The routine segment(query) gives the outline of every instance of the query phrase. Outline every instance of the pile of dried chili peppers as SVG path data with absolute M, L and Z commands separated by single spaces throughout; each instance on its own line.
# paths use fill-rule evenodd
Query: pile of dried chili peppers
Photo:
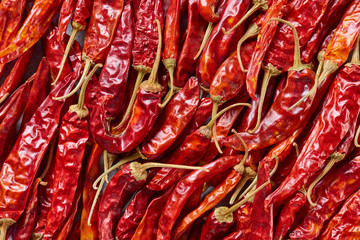
M 360 0 L 74 0 L 0 0 L 0 240 L 80 239 L 87 240 L 133 240 L 338 239 L 360 239 L 360 11 Z

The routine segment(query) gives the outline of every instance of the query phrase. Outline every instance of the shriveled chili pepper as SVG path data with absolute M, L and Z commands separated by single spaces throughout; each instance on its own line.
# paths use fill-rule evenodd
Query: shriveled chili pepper
M 92 148 L 89 159 L 88 158 L 86 169 L 84 186 L 82 192 L 82 206 L 80 230 L 80 234 L 82 239 L 96 239 L 98 234 L 97 225 L 97 216 L 93 216 L 90 220 L 89 218 L 90 210 L 92 205 L 92 201 L 96 195 L 96 191 L 92 187 L 93 183 L 100 173 L 100 158 L 103 151 L 101 147 L 96 143 Z M 96 213 L 99 206 L 99 203 L 96 203 L 94 212 L 95 211 Z
M 168 149 L 188 124 L 194 114 L 199 103 L 200 95 L 200 90 L 198 81 L 195 77 L 191 77 L 188 81 L 185 87 L 173 98 L 160 115 L 154 128 L 150 131 L 142 144 L 141 151 L 148 159 L 153 159 L 159 156 Z
M 281 184 L 266 200 L 265 204 L 269 204 L 280 203 L 296 191 L 307 182 L 309 178 L 321 168 L 325 162 L 328 156 L 332 153 L 351 127 L 358 115 L 360 102 L 357 95 L 360 92 L 358 90 L 360 82 L 356 80 L 360 69 L 358 65 L 359 61 L 359 51 L 355 51 L 351 63 L 340 70 L 333 81 L 332 86 L 330 89 L 328 98 L 314 127 L 311 131 L 307 140 L 291 172 Z M 336 114 L 336 122 L 332 117 Z M 331 112 L 331 117 L 327 114 Z
M 62 106 L 64 105 L 64 101 L 53 101 L 52 97 L 66 93 L 71 88 L 75 81 L 76 71 L 73 75 L 69 75 L 67 81 L 67 85 L 57 87 L 53 90 L 34 114 L 30 121 L 26 125 L 23 131 L 19 136 L 12 150 L 4 163 L 0 173 L 0 180 L 1 184 L 0 191 L 1 198 L 0 217 L 0 221 L 10 223 L 19 219 L 22 212 L 24 211 L 29 192 L 42 158 L 59 123 L 59 119 Z M 38 142 L 34 145 L 29 139 L 34 139 Z M 8 224 L 4 223 L 3 226 Z
M 31 48 L 19 57 L 15 64 L 10 73 L 2 84 L 0 88 L 0 103 L 2 103 L 18 86 L 21 81 L 25 73 L 26 69 L 29 64 L 33 54 L 35 48 Z
M 294 228 L 290 233 L 290 238 L 300 238 L 305 239 L 318 238 L 325 223 L 333 214 L 340 205 L 357 189 L 360 184 L 359 173 L 360 157 L 357 156 L 339 168 L 334 172 L 327 176 L 316 186 L 315 190 L 318 196 L 316 200 L 316 204 L 314 207 L 310 207 L 306 212 L 304 219 L 297 225 Z
M 360 192 L 359 190 L 349 197 L 341 208 L 339 212 L 332 218 L 326 227 L 321 234 L 320 239 L 337 239 L 335 240 L 342 239 L 357 239 L 360 235 L 358 230 L 360 223 L 359 224 L 358 213 L 360 204 L 359 200 Z
M 126 239 L 130 240 L 135 232 L 144 215 L 151 200 L 154 192 L 144 187 L 137 193 L 126 209 L 123 215 L 120 219 L 117 225 L 115 235 L 117 239 L 121 239 L 125 240 Z
M 50 26 L 53 18 L 57 12 L 61 5 L 62 1 L 42 0 L 36 0 L 31 10 L 23 24 L 12 41 L 8 44 L 0 52 L 0 62 L 3 63 L 9 62 L 13 60 L 18 57 L 33 46 L 37 42 Z
M 66 31 L 77 3 L 77 0 L 64 0 L 61 7 L 59 15 L 58 24 L 59 31 L 58 34 L 58 41 L 63 45 L 61 46 L 65 46 L 66 43 L 65 42 Z M 67 57 L 66 55 L 65 60 Z
M 247 202 L 237 209 L 234 214 L 236 229 L 236 231 L 225 237 L 224 240 L 249 239 L 248 238 L 248 237 L 251 227 L 251 218 L 250 218 L 252 210 L 252 202 Z
M 180 88 L 184 86 L 187 80 L 192 74 L 195 70 L 196 65 L 196 61 L 194 59 L 201 44 L 201 40 L 205 33 L 206 26 L 206 22 L 200 15 L 198 9 L 198 0 L 188 0 L 188 19 L 187 32 L 185 40 L 182 46 L 181 53 L 179 54 L 177 66 L 175 71 L 174 84 L 175 87 Z

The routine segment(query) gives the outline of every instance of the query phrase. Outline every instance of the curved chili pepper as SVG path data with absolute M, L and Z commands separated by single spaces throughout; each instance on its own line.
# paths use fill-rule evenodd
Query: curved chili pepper
M 200 14 L 206 21 L 211 22 L 217 22 L 220 18 L 219 14 L 217 14 L 214 12 L 218 1 L 216 0 L 198 0 L 198 10 Z
M 89 219 L 90 210 L 92 205 L 92 202 L 97 192 L 91 187 L 93 183 L 98 176 L 100 172 L 100 158 L 102 154 L 103 150 L 98 144 L 95 144 L 92 149 L 89 158 L 87 162 L 84 186 L 82 192 L 82 208 L 80 224 L 80 235 L 82 239 L 97 239 L 98 232 L 97 227 L 98 221 L 96 215 Z M 94 211 L 97 212 L 99 205 L 99 201 L 95 206 Z
M 341 141 L 354 122 L 358 115 L 360 102 L 358 96 L 359 81 L 357 79 L 360 69 L 357 65 L 358 60 L 355 56 L 352 63 L 342 69 L 336 76 L 329 92 L 329 96 L 316 123 L 309 136 L 291 172 L 281 184 L 266 200 L 264 204 L 269 204 L 280 203 L 304 185 L 312 175 L 318 171 L 325 162 L 328 156 L 334 151 L 336 147 Z M 328 116 L 329 112 L 337 115 Z M 334 122 L 333 116 L 337 116 Z M 358 52 L 353 54 L 358 56 Z
M 0 52 L 0 63 L 4 63 L 9 62 L 13 60 L 18 57 L 33 46 L 41 37 L 46 31 L 49 27 L 51 23 L 53 18 L 57 12 L 61 5 L 62 1 L 52 0 L 36 0 L 29 14 L 21 27 L 12 41 L 3 48 Z
M 174 86 L 179 88 L 184 86 L 187 80 L 192 74 L 195 70 L 196 66 L 196 61 L 194 58 L 201 44 L 201 40 L 205 33 L 206 27 L 206 22 L 200 15 L 198 9 L 198 0 L 189 0 L 188 5 L 188 17 L 187 34 L 180 53 L 178 59 L 177 68 L 176 66 L 174 81 Z
M 251 218 L 250 218 L 253 207 L 252 206 L 252 202 L 248 202 L 239 207 L 234 213 L 235 222 L 236 226 L 236 231 L 224 238 L 224 240 L 225 240 L 248 239 L 248 236 L 250 232 L 251 226 Z
M 310 207 L 306 212 L 304 219 L 297 225 L 294 228 L 290 233 L 290 238 L 295 238 L 310 239 L 319 237 L 321 230 L 325 223 L 333 214 L 336 210 L 350 195 L 353 192 L 357 189 L 360 184 L 359 172 L 360 170 L 360 157 L 358 156 L 339 168 L 334 172 L 327 176 L 317 185 L 315 190 L 319 196 L 316 200 L 316 204 L 314 207 Z
M 66 93 L 72 86 L 76 79 L 70 74 L 67 80 L 68 85 L 60 86 L 56 87 L 34 114 L 33 116 L 17 139 L 15 145 L 3 165 L 0 172 L 0 179 L 1 185 L 0 190 L 1 200 L 0 215 L 1 221 L 7 222 L 7 218 L 16 221 L 20 218 L 22 212 L 24 211 L 29 192 L 42 158 L 58 125 L 61 109 L 65 101 L 53 101 L 51 97 Z M 37 141 L 35 145 L 28 139 L 34 139 L 34 135 Z M 16 191 L 13 190 L 15 186 Z M 14 204 L 16 201 L 16 207 Z
M 205 168 L 209 170 L 209 172 L 199 170 L 191 172 L 178 183 L 167 201 L 164 209 L 159 220 L 158 230 L 157 235 L 157 239 L 170 239 L 171 231 L 175 222 L 179 215 L 185 203 L 192 193 L 205 182 L 210 179 L 214 176 L 232 167 L 237 164 L 241 160 L 242 156 L 227 156 L 219 159 L 213 162 L 203 166 Z
M 200 91 L 198 81 L 194 76 L 188 80 L 186 85 L 170 102 L 160 115 L 158 119 L 157 123 L 142 143 L 141 152 L 143 154 L 149 159 L 153 159 L 159 156 L 168 149 L 188 124 L 194 114 L 199 103 Z M 176 118 L 176 124 L 173 123 Z
M 243 1 L 228 1 L 219 21 L 213 30 L 204 50 L 201 56 L 197 65 L 196 75 L 199 79 L 202 86 L 206 88 L 209 88 L 213 79 L 215 75 L 216 71 L 221 64 L 236 48 L 235 41 L 240 38 L 242 32 L 242 28 L 238 28 L 234 31 L 227 35 L 222 32 L 222 27 L 227 28 L 243 16 L 250 3 L 250 0 Z M 221 44 L 221 48 L 219 48 L 219 44 Z
M 360 224 L 359 223 L 358 214 L 360 202 L 359 204 L 359 198 L 360 192 L 359 190 L 349 197 L 341 208 L 339 212 L 332 218 L 322 233 L 319 239 L 337 239 L 335 240 L 342 239 L 355 239 L 359 238 L 359 233 L 358 229 Z
M 18 86 L 20 82 L 21 82 L 24 75 L 32 57 L 35 48 L 31 48 L 19 57 L 15 64 L 10 73 L 2 84 L 0 88 L 0 103 L 2 103 Z

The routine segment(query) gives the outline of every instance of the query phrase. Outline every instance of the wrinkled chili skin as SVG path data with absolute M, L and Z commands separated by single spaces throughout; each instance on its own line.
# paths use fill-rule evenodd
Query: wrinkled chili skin
M 252 202 L 247 202 L 234 212 L 234 219 L 236 228 L 235 232 L 232 233 L 224 238 L 222 239 L 225 240 L 233 240 L 244 239 L 248 239 L 251 227 L 251 218 L 252 206 Z
M 39 178 L 35 180 L 31 190 L 29 199 L 26 205 L 25 211 L 19 220 L 16 224 L 11 226 L 8 231 L 7 234 L 7 239 L 14 239 L 12 240 L 21 239 L 30 239 L 33 231 L 35 227 L 35 224 L 38 200 L 38 189 L 39 183 L 42 181 Z
M 122 169 L 118 171 L 115 175 L 110 181 L 105 190 L 100 202 L 98 214 L 98 223 L 99 239 L 102 240 L 114 239 L 114 236 L 117 222 L 119 221 L 122 209 L 134 193 L 138 190 L 145 184 L 145 180 L 137 181 L 132 174 L 132 171 L 129 166 L 131 164 L 126 164 Z
M 144 66 L 151 69 L 154 63 L 156 55 L 156 51 L 159 39 L 157 26 L 154 20 L 159 20 L 162 27 L 163 23 L 163 18 L 162 1 L 158 0 L 141 0 L 138 10 L 136 14 L 137 19 L 136 22 L 135 33 L 134 46 L 132 50 L 133 62 L 133 66 Z
M 358 33 L 360 28 L 360 22 L 356 20 L 360 18 L 360 1 L 354 1 L 348 8 L 342 18 L 341 23 L 337 26 L 336 30 L 325 51 L 324 58 L 325 61 L 331 61 L 336 64 L 337 68 L 344 64 L 348 57 L 357 38 Z
M 72 21 L 77 23 L 81 25 L 82 26 L 86 26 L 86 19 L 90 18 L 91 16 L 94 0 L 77 0 L 76 6 L 74 14 Z
M 283 6 L 287 5 L 288 0 L 280 0 L 274 2 L 269 8 L 266 12 L 263 22 L 268 24 L 262 25 L 259 33 L 257 38 L 257 42 L 248 68 L 248 72 L 246 78 L 246 82 L 247 90 L 250 96 L 254 100 L 258 99 L 255 94 L 257 86 L 257 81 L 263 59 L 265 56 L 265 54 L 270 45 L 277 28 L 278 23 L 274 21 L 269 23 L 270 18 L 281 18 L 283 14 L 282 10 Z
M 1 167 L 9 152 L 9 148 L 11 149 L 14 142 L 11 138 L 15 132 L 17 123 L 21 116 L 25 107 L 26 102 L 28 99 L 31 83 L 30 81 L 26 81 L 23 85 L 19 87 L 16 91 L 5 104 L 11 104 L 11 108 L 7 112 L 4 118 L 0 123 L 0 167 Z
M 195 77 L 191 77 L 184 88 L 174 96 L 161 113 L 157 120 L 156 124 L 147 136 L 142 144 L 141 151 L 149 160 L 158 157 L 168 149 L 188 124 L 195 112 L 200 100 L 200 89 L 198 81 Z
M 171 156 L 167 163 L 172 164 L 179 164 L 192 166 L 196 164 L 204 155 L 211 140 L 209 137 L 205 136 L 201 130 L 197 130 L 186 138 L 184 141 Z M 147 184 L 147 188 L 152 189 L 150 190 L 160 191 L 168 188 L 174 184 L 183 176 L 190 171 L 183 169 L 161 168 L 157 173 L 153 179 Z
M 242 156 L 226 156 L 219 159 L 208 164 L 203 166 L 205 168 L 209 170 L 209 172 L 198 170 L 191 172 L 178 183 L 167 201 L 164 209 L 161 215 L 159 222 L 159 228 L 157 234 L 157 239 L 169 239 L 170 237 L 172 228 L 182 209 L 187 200 L 196 189 L 202 184 L 210 179 L 214 176 L 223 172 L 232 167 L 241 161 Z
M 174 86 L 179 87 L 183 87 L 186 83 L 187 80 L 192 74 L 195 70 L 196 66 L 196 61 L 194 59 L 199 49 L 204 35 L 206 30 L 207 24 L 205 20 L 201 17 L 198 11 L 198 6 L 197 4 L 198 0 L 189 0 L 188 5 L 188 17 L 187 34 L 180 53 L 178 59 L 174 77 Z
M 172 237 L 174 239 L 179 239 L 184 232 L 199 218 L 206 212 L 214 207 L 227 196 L 227 194 L 233 190 L 242 177 L 242 173 L 234 169 L 231 170 L 231 171 L 222 182 L 211 191 L 202 201 L 198 207 L 187 215 L 179 222 L 177 224 L 173 232 Z
M 65 46 L 66 44 L 65 40 L 66 30 L 71 19 L 71 17 L 75 9 L 77 2 L 77 0 L 63 0 L 63 3 L 61 7 L 59 16 L 58 25 L 59 30 L 58 35 L 58 41 L 63 44 L 65 44 L 61 46 Z M 65 48 L 62 49 L 65 50 Z
M 1 85 L 0 90 L 0 99 L 4 97 L 7 94 L 11 94 L 18 86 L 22 80 L 23 77 L 30 62 L 33 55 L 34 49 L 35 48 L 32 48 L 22 54 L 17 60 L 15 64 L 10 73 L 5 80 Z
M 127 81 L 131 64 L 131 51 L 133 47 L 134 35 L 133 28 L 135 24 L 130 1 L 126 0 L 120 21 L 118 26 L 108 54 L 100 75 L 98 85 L 99 89 L 98 94 L 98 99 L 105 97 L 104 106 L 105 111 L 104 113 L 106 119 L 113 119 L 119 114 L 124 98 Z
M 226 2 L 226 6 L 222 13 L 220 17 L 220 21 L 216 24 L 202 53 L 198 62 L 196 71 L 196 75 L 199 79 L 202 86 L 206 88 L 210 88 L 211 83 L 215 75 L 216 71 L 221 64 L 236 48 L 236 44 L 238 40 L 241 36 L 243 32 L 243 27 L 237 27 L 234 31 L 227 35 L 222 32 L 222 28 L 225 28 L 225 30 L 229 30 L 235 23 L 239 21 L 246 12 L 251 0 L 237 1 L 230 1 Z
M 86 119 L 80 119 L 77 113 L 70 110 L 63 117 L 59 132 L 59 138 L 56 155 L 55 156 L 55 172 L 53 186 L 53 196 L 50 210 L 47 216 L 47 224 L 45 230 L 44 239 L 51 239 L 59 227 L 61 222 L 65 220 L 65 218 L 68 214 L 73 202 L 82 165 L 82 161 L 85 153 L 85 144 L 89 137 L 88 124 Z
M 328 239 L 340 240 L 341 239 L 358 239 L 360 236 L 358 229 L 360 225 L 358 216 L 360 205 L 360 192 L 359 190 L 349 197 L 341 208 L 339 212 L 332 218 L 326 227 L 323 231 L 320 238 L 321 240 Z
M 148 206 L 145 213 L 134 234 L 132 238 L 130 239 L 135 240 L 140 240 L 145 236 L 146 236 L 148 240 L 155 240 L 158 227 L 157 223 L 158 223 L 161 214 L 163 210 L 167 200 L 171 193 L 173 189 L 173 187 L 168 189 L 159 196 L 153 199 Z
M 118 25 L 120 19 L 124 4 L 124 0 L 115 1 L 99 0 L 94 0 L 92 12 L 87 30 L 85 35 L 83 53 L 87 57 L 94 63 L 103 63 L 105 60 L 110 48 L 111 43 L 115 35 L 116 29 Z
M 337 208 L 360 186 L 360 156 L 357 156 L 350 161 L 339 168 L 334 172 L 327 176 L 320 182 L 316 186 L 314 190 L 318 196 L 315 202 L 316 206 L 307 209 L 305 217 L 290 233 L 290 239 L 298 238 L 305 239 L 318 238 L 325 223 L 335 213 Z
M 117 239 L 130 240 L 135 232 L 144 215 L 151 200 L 152 200 L 153 192 L 145 187 L 140 190 L 135 196 L 126 209 L 123 215 L 117 224 L 116 231 L 115 235 Z
M 279 240 L 282 239 L 289 230 L 294 221 L 295 217 L 295 215 L 305 204 L 307 200 L 305 195 L 301 192 L 297 192 L 290 196 L 287 200 L 282 207 L 281 211 L 278 218 L 278 224 L 277 222 L 274 238 L 275 240 Z
M 360 73 L 360 67 L 350 63 L 350 66 L 346 66 L 340 70 L 333 81 L 330 89 L 328 98 L 317 121 L 306 142 L 291 172 L 278 188 L 267 198 L 265 204 L 280 203 L 305 184 L 308 180 L 316 171 L 320 169 L 325 162 L 328 156 L 332 153 L 343 138 L 348 130 L 354 122 L 358 115 L 360 102 L 358 98 L 360 83 L 357 79 Z
M 33 182 L 42 158 L 57 127 L 58 127 L 61 109 L 64 104 L 65 100 L 57 101 L 52 99 L 52 97 L 61 96 L 69 92 L 76 80 L 71 74 L 65 81 L 67 85 L 60 85 L 56 86 L 34 114 L 30 121 L 26 125 L 23 132 L 18 137 L 14 147 L 5 161 L 0 173 L 0 200 L 1 198 L 0 215 L 1 218 L 10 218 L 17 221 L 24 210 L 31 186 Z M 17 188 L 16 192 L 12 191 L 13 187 Z M 33 144 L 34 138 L 36 139 L 36 145 Z
M 299 39 L 300 49 L 303 48 L 310 38 L 318 23 L 322 18 L 328 4 L 329 0 L 304 0 L 299 4 L 295 5 L 285 19 L 295 26 Z M 269 47 L 264 59 L 264 63 L 266 66 L 270 63 L 277 69 L 285 73 L 293 64 L 294 43 L 293 39 L 294 39 L 291 28 L 285 24 L 281 23 Z
M 236 51 L 222 63 L 216 72 L 210 86 L 210 94 L 217 97 L 217 96 L 221 97 L 220 101 L 227 101 L 231 99 L 236 96 L 245 84 L 246 80 L 246 73 L 242 72 L 238 60 L 237 53 Z M 247 69 L 249 63 L 251 58 L 251 55 L 254 50 L 255 45 L 256 41 L 252 41 L 242 46 L 240 56 L 245 69 Z
M 92 188 L 93 183 L 100 174 L 100 158 L 102 154 L 103 150 L 98 144 L 94 144 L 87 163 L 85 173 L 86 171 L 85 177 L 84 186 L 82 190 L 82 208 L 80 228 L 80 233 L 81 239 L 97 239 L 98 232 L 97 227 L 98 221 L 97 214 L 93 214 L 91 220 L 90 219 L 91 226 L 88 225 L 88 219 L 92 204 L 94 198 L 96 194 L 96 190 Z M 97 213 L 99 205 L 100 200 L 97 200 L 97 204 L 95 205 L 94 212 Z
M 106 120 L 105 119 L 104 100 L 97 102 L 97 104 L 94 108 L 90 118 L 94 120 L 90 122 L 90 129 L 95 140 L 102 148 L 112 153 L 117 153 L 128 152 L 140 144 L 146 136 L 149 130 L 153 127 L 159 112 L 159 105 L 161 101 L 160 93 L 154 93 L 139 89 L 137 94 L 137 98 L 134 104 L 134 109 L 125 130 L 122 132 L 114 132 L 110 134 L 107 130 Z M 94 116 L 98 116 L 95 120 Z
M 324 39 L 329 30 L 336 24 L 340 21 L 341 17 L 344 13 L 344 12 L 351 1 L 349 0 L 335 0 L 333 1 L 329 1 L 329 5 L 324 14 L 317 25 L 311 37 L 306 44 L 303 49 L 301 54 L 302 62 L 309 63 L 312 61 Z
M 164 48 L 162 51 L 162 60 L 171 59 L 177 60 L 179 49 L 180 27 L 180 20 L 179 16 L 180 12 L 180 1 L 182 0 L 172 0 L 166 12 L 166 17 L 164 30 L 163 37 L 164 44 Z
M 62 3 L 62 1 L 54 0 L 36 0 L 31 10 L 23 24 L 12 41 L 8 44 L 6 48 L 0 51 L 0 63 L 5 63 L 13 60 L 18 57 L 30 48 L 37 42 L 50 26 L 53 18 L 56 14 Z
M 202 228 L 200 238 L 202 240 L 212 240 L 221 239 L 228 230 L 233 226 L 234 222 L 235 221 L 229 222 L 231 223 L 226 222 L 220 223 L 215 216 L 214 211 L 212 211 L 207 217 L 207 218 Z
M 249 150 L 260 149 L 272 145 L 281 141 L 292 134 L 297 128 L 303 124 L 311 108 L 314 98 L 308 98 L 292 110 L 288 111 L 286 110 L 302 98 L 302 96 L 308 92 L 314 84 L 315 74 L 312 70 L 307 68 L 299 72 L 297 71 L 289 71 L 286 85 L 277 97 L 266 115 L 262 120 L 258 130 L 253 134 L 246 132 L 239 133 L 248 146 Z M 236 135 L 228 136 L 223 143 L 225 147 L 231 147 L 243 151 L 244 148 Z
M 198 0 L 198 10 L 200 14 L 206 21 L 211 22 L 216 22 L 219 20 L 220 16 L 213 11 L 216 9 L 217 0 Z

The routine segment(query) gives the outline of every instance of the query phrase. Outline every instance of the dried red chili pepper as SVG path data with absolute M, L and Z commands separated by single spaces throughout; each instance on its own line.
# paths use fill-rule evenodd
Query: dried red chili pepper
M 339 212 L 332 218 L 326 227 L 321 234 L 320 239 L 355 239 L 359 238 L 359 233 L 358 229 L 360 224 L 359 223 L 358 214 L 360 202 L 359 204 L 359 196 L 360 192 L 359 190 L 349 197 L 341 208 Z
M 276 203 L 280 203 L 285 199 L 298 190 L 303 185 L 323 166 L 328 156 L 332 153 L 351 127 L 358 115 L 360 102 L 357 96 L 359 84 L 357 77 L 360 69 L 358 65 L 359 61 L 359 52 L 356 51 L 350 64 L 341 69 L 335 78 L 330 89 L 328 98 L 314 127 L 311 131 L 309 136 L 291 172 L 276 190 L 269 196 L 265 202 L 266 205 Z M 336 115 L 336 121 L 328 115 L 329 111 Z
M 175 71 L 174 84 L 175 87 L 180 88 L 184 86 L 188 78 L 194 73 L 196 65 L 196 60 L 193 59 L 196 55 L 201 44 L 201 40 L 205 33 L 206 26 L 206 22 L 200 15 L 198 9 L 198 0 L 189 0 L 188 5 L 188 19 L 187 32 L 186 37 L 181 50 L 181 53 L 179 54 L 177 66 Z
M 63 45 L 61 46 L 65 46 L 66 42 L 65 41 L 66 31 L 77 3 L 77 0 L 64 0 L 61 7 L 59 15 L 58 24 L 59 31 L 58 34 L 58 41 Z M 67 59 L 67 56 L 64 58 Z
M 250 218 L 252 210 L 252 202 L 248 202 L 244 204 L 234 212 L 235 223 L 236 227 L 236 231 L 224 238 L 224 240 L 249 239 L 248 238 L 248 237 L 251 227 L 251 218 Z
M 305 211 L 305 217 L 293 229 L 290 233 L 290 238 L 304 238 L 302 239 L 318 238 L 325 223 L 335 213 L 337 208 L 357 189 L 360 184 L 359 172 L 360 170 L 360 157 L 357 156 L 324 178 L 314 189 L 317 195 L 316 204 L 314 207 L 309 206 Z
M 9 62 L 13 60 L 18 57 L 33 46 L 41 37 L 46 31 L 49 27 L 51 23 L 53 18 L 57 12 L 61 5 L 62 1 L 44 0 L 36 0 L 31 10 L 23 24 L 12 41 L 3 48 L 0 52 L 0 62 L 3 63 Z
M 10 73 L 2 84 L 0 88 L 0 103 L 2 103 L 18 86 L 20 84 L 32 57 L 35 48 L 31 48 L 19 57 L 15 64 Z
M 74 75 L 69 75 L 67 81 L 67 85 L 57 87 L 51 92 L 47 98 L 34 114 L 30 121 L 26 125 L 23 132 L 19 136 L 10 154 L 5 161 L 1 170 L 0 175 L 1 188 L 0 189 L 1 200 L 0 214 L 1 222 L 17 221 L 24 210 L 31 186 L 35 177 L 35 174 L 39 168 L 40 162 L 58 125 L 61 109 L 65 101 L 53 101 L 52 97 L 66 93 L 72 86 L 77 78 L 73 78 L 77 73 L 72 74 Z M 29 139 L 35 139 L 37 142 L 36 146 Z M 6 229 L 5 224 L 2 225 Z M 17 191 L 14 191 L 14 186 Z M 16 206 L 13 205 L 16 201 Z
M 180 134 L 187 126 L 195 112 L 199 103 L 200 95 L 200 90 L 198 81 L 194 76 L 188 80 L 186 85 L 170 102 L 162 112 L 158 118 L 156 126 L 149 132 L 142 144 L 141 151 L 148 159 L 153 159 L 159 156 L 167 150 L 173 143 Z

